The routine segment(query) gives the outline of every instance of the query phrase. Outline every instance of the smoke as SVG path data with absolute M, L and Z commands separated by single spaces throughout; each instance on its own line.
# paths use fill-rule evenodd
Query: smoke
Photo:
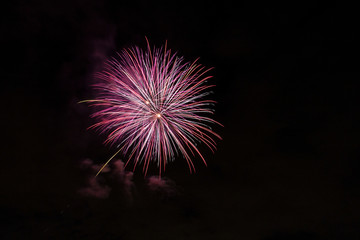
M 110 193 L 111 189 L 109 186 L 105 185 L 101 185 L 98 180 L 98 179 L 93 177 L 89 177 L 87 183 L 88 186 L 85 187 L 79 190 L 79 194 L 80 194 L 87 197 L 92 197 L 102 199 L 108 198 L 108 197 Z
M 177 192 L 175 183 L 171 180 L 166 178 L 162 178 L 159 176 L 152 176 L 147 179 L 147 186 L 149 189 L 149 190 L 162 196 L 163 197 L 168 198 L 177 195 Z
M 113 163 L 113 168 L 111 173 L 113 177 L 121 186 L 121 188 L 126 195 L 130 198 L 132 197 L 131 191 L 134 186 L 134 184 L 132 180 L 133 178 L 133 172 L 131 172 L 125 171 L 124 163 L 122 161 L 118 160 Z
M 133 181 L 133 172 L 127 171 L 125 169 L 125 164 L 120 160 L 114 161 L 104 168 L 100 175 L 95 177 L 102 165 L 94 164 L 92 160 L 88 159 L 84 159 L 79 166 L 81 170 L 85 172 L 88 176 L 86 180 L 85 186 L 79 189 L 78 193 L 83 196 L 101 199 L 105 199 L 109 197 L 110 193 L 114 196 L 121 196 L 121 198 L 129 202 L 132 202 L 135 185 Z M 179 194 L 175 182 L 167 178 L 156 176 L 151 176 L 146 179 L 146 187 L 152 195 L 153 194 L 161 199 L 171 199 Z
M 97 164 L 94 164 L 92 160 L 88 159 L 84 159 L 80 164 L 80 169 L 87 172 L 88 176 L 85 187 L 79 189 L 78 193 L 83 196 L 88 197 L 92 197 L 102 199 L 108 198 L 112 189 L 116 186 L 116 190 L 120 190 L 121 194 L 126 196 L 128 200 L 132 200 L 132 190 L 134 186 L 132 179 L 133 179 L 133 173 L 131 172 L 125 171 L 124 164 L 121 160 L 117 160 L 113 162 L 110 166 L 106 166 L 101 172 L 105 175 L 100 175 L 95 177 L 97 173 L 102 166 Z M 111 178 L 115 180 L 115 183 L 112 184 Z M 109 186 L 113 186 L 113 188 Z

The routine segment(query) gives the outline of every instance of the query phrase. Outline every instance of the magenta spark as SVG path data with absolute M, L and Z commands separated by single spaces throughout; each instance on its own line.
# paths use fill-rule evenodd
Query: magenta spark
M 113 157 L 120 152 L 128 157 L 127 164 L 130 160 L 134 161 L 134 170 L 138 163 L 143 163 L 143 170 L 146 175 L 150 161 L 156 161 L 160 172 L 164 171 L 166 164 L 178 155 L 183 155 L 191 172 L 196 170 L 190 156 L 199 155 L 206 166 L 206 162 L 196 145 L 201 141 L 213 151 L 217 148 L 213 137 L 222 138 L 212 131 L 208 124 L 219 123 L 206 115 L 214 113 L 212 107 L 215 102 L 205 98 L 209 94 L 208 89 L 214 85 L 207 85 L 206 81 L 212 76 L 204 76 L 211 69 L 206 69 L 198 64 L 196 59 L 193 63 L 184 62 L 182 57 L 178 57 L 165 47 L 151 49 L 148 43 L 148 49 L 144 51 L 137 47 L 126 49 L 117 57 L 107 61 L 104 70 L 96 75 L 99 83 L 93 86 L 99 91 L 96 100 L 88 100 L 92 106 L 97 106 L 99 110 L 92 115 L 98 122 L 90 127 L 99 129 L 103 133 L 108 133 L 106 144 L 116 145 L 118 151 Z

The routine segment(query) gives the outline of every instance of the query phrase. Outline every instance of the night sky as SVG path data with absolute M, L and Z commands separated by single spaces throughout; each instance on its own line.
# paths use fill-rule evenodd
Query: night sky
M 168 1 L 160 4 L 150 1 L 10 1 L 2 4 L 0 18 L 1 88 L 1 143 L 0 239 L 118 239 L 122 240 L 143 239 L 234 239 L 251 240 L 360 239 L 360 212 L 359 89 L 357 25 L 355 8 L 350 6 L 321 5 L 315 2 L 286 5 L 261 4 L 253 1 L 244 2 L 218 1 Z M 105 60 L 124 48 L 133 46 L 146 47 L 145 35 L 153 46 L 162 46 L 167 39 L 167 46 L 190 62 L 200 56 L 200 63 L 208 67 L 214 67 L 212 83 L 216 84 L 211 98 L 217 101 L 214 119 L 222 123 L 225 127 L 213 126 L 222 138 L 214 155 L 204 147 L 200 147 L 208 163 L 206 168 L 199 157 L 194 157 L 197 174 L 190 174 L 185 161 L 181 156 L 169 164 L 161 182 L 153 177 L 159 171 L 152 165 L 146 178 L 139 167 L 133 175 L 117 160 L 91 185 L 95 169 L 109 158 L 117 149 L 102 145 L 105 137 L 92 130 L 87 130 L 95 121 L 88 116 L 94 111 L 78 101 L 95 97 L 91 87 L 94 73 L 102 69 Z M 90 188 L 100 195 L 82 194 Z

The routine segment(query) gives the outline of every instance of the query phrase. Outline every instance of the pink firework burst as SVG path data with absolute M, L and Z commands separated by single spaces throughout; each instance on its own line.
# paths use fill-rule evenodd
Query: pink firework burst
M 114 156 L 121 152 L 128 157 L 127 165 L 130 160 L 134 160 L 134 170 L 138 163 L 143 163 L 143 171 L 146 175 L 150 161 L 156 161 L 159 168 L 159 174 L 165 170 L 166 164 L 178 155 L 183 155 L 186 160 L 191 173 L 196 170 L 190 156 L 199 155 L 206 166 L 206 161 L 196 146 L 198 142 L 202 142 L 213 151 L 217 148 L 213 137 L 222 138 L 212 130 L 207 124 L 219 123 L 206 115 L 213 113 L 212 107 L 215 102 L 205 98 L 209 94 L 208 89 L 214 85 L 207 85 L 206 81 L 212 76 L 205 76 L 210 69 L 206 69 L 197 63 L 197 60 L 192 63 L 184 62 L 182 57 L 178 57 L 165 47 L 151 49 L 148 42 L 148 49 L 144 51 L 137 47 L 125 49 L 117 58 L 113 58 L 107 62 L 104 70 L 96 75 L 99 83 L 94 85 L 99 94 L 96 100 L 85 100 L 100 109 L 92 115 L 98 122 L 89 128 L 98 128 L 103 133 L 108 133 L 106 144 L 116 145 L 118 151 L 104 164 L 104 168 Z

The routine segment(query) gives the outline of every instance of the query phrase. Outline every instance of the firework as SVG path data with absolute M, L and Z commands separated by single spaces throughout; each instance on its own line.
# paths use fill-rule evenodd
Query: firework
M 207 115 L 214 113 L 212 107 L 215 102 L 205 98 L 209 93 L 208 89 L 214 86 L 205 84 L 211 76 L 206 76 L 209 70 L 198 64 L 196 59 L 193 63 L 184 62 L 182 57 L 178 57 L 165 47 L 151 49 L 148 42 L 146 51 L 136 47 L 125 49 L 115 58 L 108 60 L 103 71 L 95 74 L 100 83 L 93 85 L 98 93 L 97 99 L 85 101 L 98 109 L 92 116 L 98 122 L 89 128 L 95 128 L 108 135 L 105 144 L 115 145 L 118 150 L 108 161 L 104 166 L 116 155 L 121 152 L 128 157 L 126 166 L 130 161 L 134 161 L 134 170 L 139 163 L 143 163 L 143 171 L 146 175 L 150 161 L 156 161 L 159 168 L 159 174 L 165 170 L 166 164 L 180 154 L 185 158 L 191 172 L 196 171 L 190 156 L 199 155 L 206 166 L 206 161 L 196 146 L 200 141 L 213 151 L 217 148 L 213 137 L 222 138 L 207 125 L 215 123 L 220 124 Z

